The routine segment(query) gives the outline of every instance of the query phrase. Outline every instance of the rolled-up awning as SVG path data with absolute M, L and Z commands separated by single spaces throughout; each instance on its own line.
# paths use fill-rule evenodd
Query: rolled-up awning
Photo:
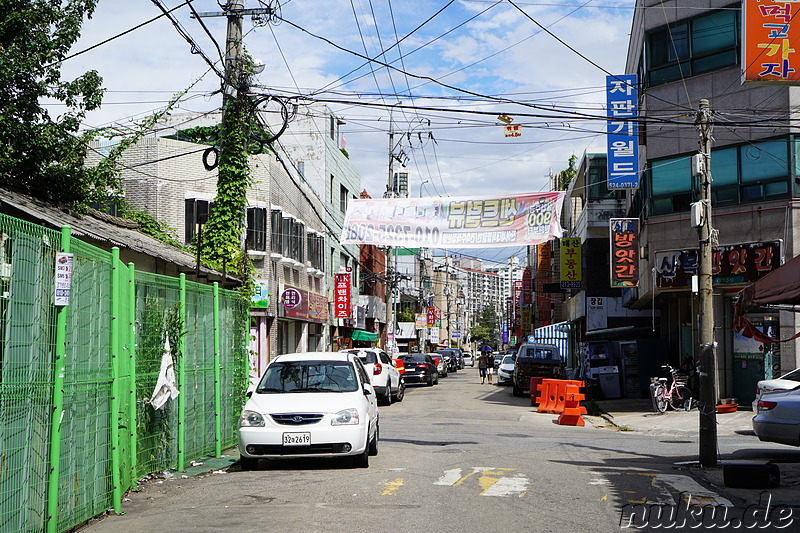
M 360 341 L 373 342 L 377 340 L 379 334 L 375 333 L 357 329 L 354 329 L 350 338 L 354 341 Z

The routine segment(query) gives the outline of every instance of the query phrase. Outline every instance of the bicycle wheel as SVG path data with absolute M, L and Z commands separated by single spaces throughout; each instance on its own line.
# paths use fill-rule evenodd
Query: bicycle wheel
M 657 385 L 653 391 L 654 405 L 659 412 L 664 413 L 666 410 L 668 405 L 668 401 L 666 397 L 666 388 L 662 385 Z
M 677 386 L 673 391 L 670 401 L 672 408 L 676 410 L 691 410 L 692 404 L 692 395 L 690 389 L 685 386 Z

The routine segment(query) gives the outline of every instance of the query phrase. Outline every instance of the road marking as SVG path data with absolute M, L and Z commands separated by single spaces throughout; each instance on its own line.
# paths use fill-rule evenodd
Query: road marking
M 720 506 L 732 507 L 733 505 L 730 501 L 705 488 L 690 477 L 685 475 L 667 474 L 658 474 L 654 479 L 658 481 L 667 484 L 671 486 L 682 495 L 689 495 L 692 501 L 702 505 L 709 504 Z
M 439 478 L 439 480 L 433 483 L 435 485 L 442 485 L 451 486 L 458 482 L 461 478 L 462 469 L 459 468 L 445 471 L 443 476 Z
M 404 485 L 404 478 L 398 478 L 393 481 L 384 482 L 384 490 L 379 495 L 386 496 L 392 496 L 399 489 Z
M 508 497 L 513 495 L 517 495 L 521 498 L 526 494 L 529 481 L 525 476 L 519 475 L 512 477 L 502 477 L 498 479 L 483 491 L 481 495 L 485 496 L 504 497 Z M 487 476 L 482 476 L 481 481 L 489 477 Z
M 506 468 L 482 467 L 472 467 L 472 472 L 462 476 L 463 468 L 447 470 L 433 485 L 458 486 L 463 484 L 471 477 L 478 475 L 478 484 L 482 490 L 479 495 L 507 497 L 513 495 L 525 496 L 529 480 L 523 474 L 516 474 L 512 476 L 507 476 L 516 469 Z

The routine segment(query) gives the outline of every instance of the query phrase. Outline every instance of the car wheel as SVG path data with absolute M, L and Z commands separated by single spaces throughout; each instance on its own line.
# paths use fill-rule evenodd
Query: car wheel
M 512 395 L 516 397 L 522 396 L 522 390 L 520 387 L 514 386 L 513 385 Z
M 353 467 L 358 468 L 369 468 L 369 458 L 370 444 L 369 440 L 365 443 L 365 447 L 363 453 L 353 456 Z M 367 440 L 369 437 L 367 434 Z
M 379 427 L 378 425 L 374 438 L 370 442 L 368 446 L 368 456 L 377 456 L 378 454 Z
M 382 405 L 386 406 L 391 405 L 392 401 L 392 395 L 390 383 L 387 382 L 386 391 L 384 395 L 379 400 L 380 405 Z
M 430 387 L 434 385 L 433 377 L 431 376 L 427 382 L 426 385 Z
M 393 399 L 396 402 L 402 402 L 403 398 L 404 398 L 405 386 L 404 382 L 401 381 L 398 386 L 398 388 L 395 395 Z
M 241 471 L 247 471 L 256 470 L 258 467 L 258 459 L 256 458 L 245 457 L 240 455 L 240 459 L 239 462 Z
M 435 378 L 434 384 L 438 385 L 439 381 L 439 377 L 437 374 L 436 380 Z

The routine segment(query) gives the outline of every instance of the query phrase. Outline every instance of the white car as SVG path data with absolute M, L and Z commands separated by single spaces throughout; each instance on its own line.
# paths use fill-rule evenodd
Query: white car
M 355 354 L 337 352 L 305 352 L 278 356 L 269 363 L 256 388 L 251 392 L 241 414 L 238 434 L 241 470 L 257 469 L 259 459 L 353 456 L 353 466 L 365 468 L 369 466 L 369 456 L 378 454 L 379 416 L 375 392 L 363 364 Z
M 384 405 L 390 405 L 392 401 L 401 402 L 404 396 L 405 385 L 392 359 L 387 352 L 377 348 L 354 348 L 341 351 L 350 353 L 358 356 L 369 374 L 379 402 Z
M 467 366 L 474 367 L 474 363 L 475 363 L 473 355 L 469 352 L 465 352 L 462 354 L 464 365 Z
M 497 369 L 497 384 L 513 384 L 513 376 L 515 364 L 514 357 L 510 355 L 505 355 Z
M 757 413 L 752 420 L 753 429 L 760 440 L 795 446 L 800 446 L 800 383 L 792 390 L 777 390 L 763 393 L 757 405 Z
M 781 377 L 774 379 L 758 381 L 757 386 L 756 397 L 752 404 L 754 413 L 758 411 L 758 403 L 764 393 L 768 392 L 786 390 L 790 390 L 800 386 L 800 369 L 796 369 Z

